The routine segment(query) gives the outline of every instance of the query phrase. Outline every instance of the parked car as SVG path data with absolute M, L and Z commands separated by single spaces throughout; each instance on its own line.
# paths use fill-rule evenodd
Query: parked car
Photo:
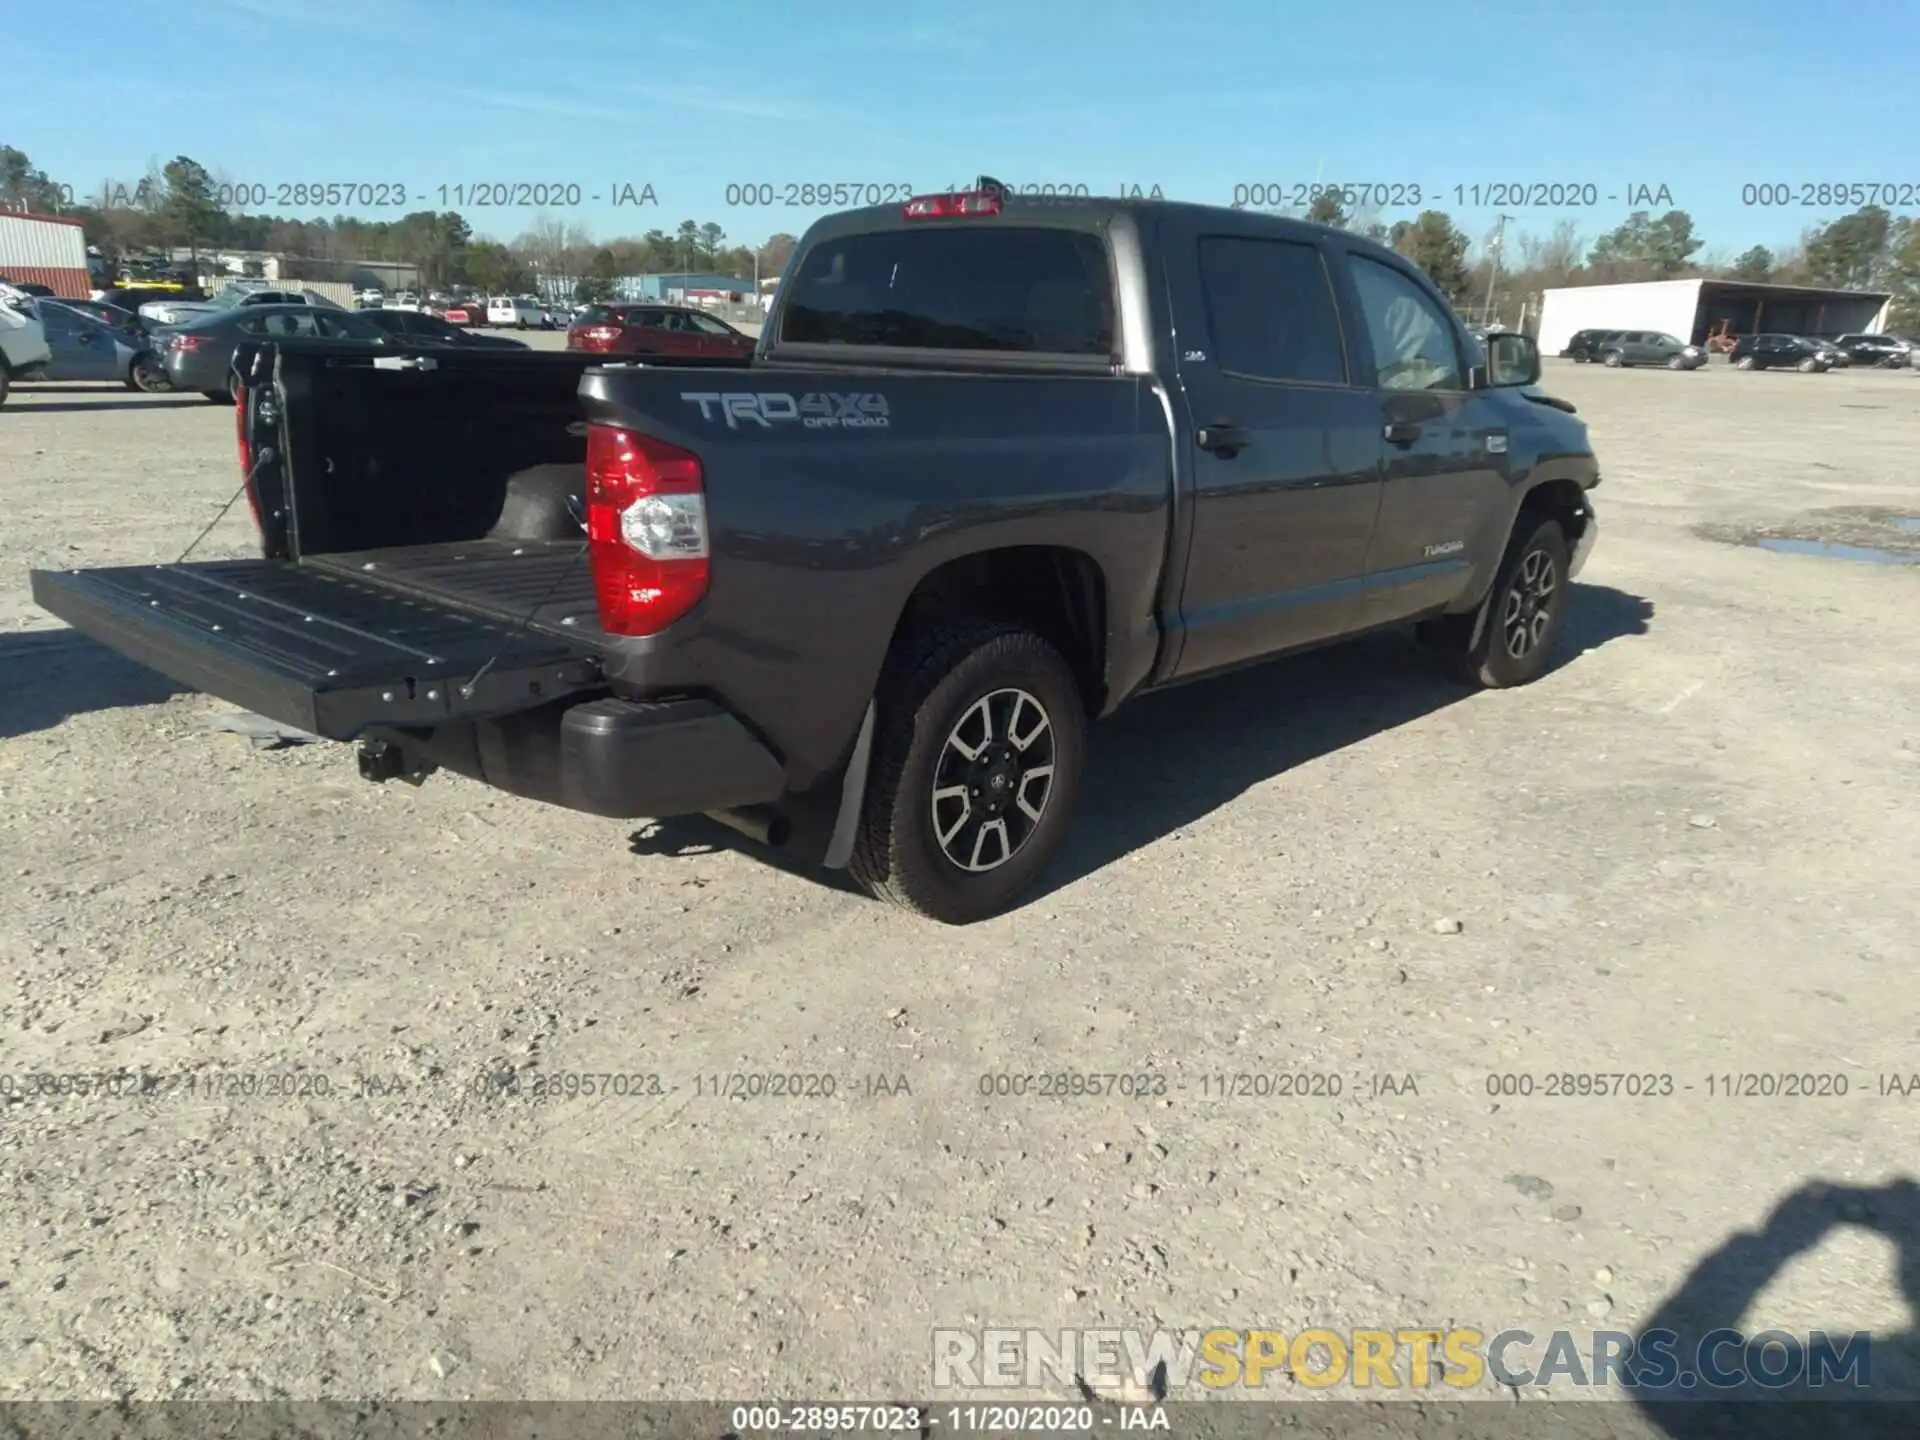
M 1599 476 L 1585 424 L 1539 390 L 1539 352 L 1524 335 L 1492 336 L 1484 368 L 1440 291 L 1408 260 L 1355 234 L 1253 211 L 1129 200 L 1029 202 L 985 188 L 823 218 L 802 237 L 758 355 L 621 367 L 593 354 L 522 356 L 445 347 L 428 367 L 370 363 L 352 345 L 248 343 L 236 358 L 242 466 L 262 535 L 262 559 L 32 572 L 33 599 L 80 630 L 189 686 L 329 739 L 358 741 L 365 779 L 422 779 L 441 766 L 533 798 L 612 818 L 710 813 L 760 841 L 850 872 L 868 892 L 953 924 L 1001 912 L 1029 889 L 1067 834 L 1081 781 L 1088 723 L 1144 692 L 1406 621 L 1470 684 L 1514 687 L 1539 677 L 1598 532 L 1589 495 Z M 1177 750 L 1180 701 L 1169 696 L 1167 748 Z
M 1742 336 L 1729 354 L 1729 358 L 1736 368 L 1744 370 L 1761 370 L 1771 368 L 1791 368 L 1804 373 L 1822 372 L 1831 368 L 1831 362 L 1814 342 L 1799 336 L 1772 333 Z
M 1707 355 L 1703 348 L 1689 344 L 1665 332 L 1641 331 L 1613 332 L 1598 342 L 1597 354 L 1601 363 L 1612 368 L 1657 365 L 1676 370 L 1693 370 L 1706 365 Z
M 293 304 L 237 306 L 195 320 L 157 335 L 162 362 L 174 389 L 199 392 L 216 403 L 231 403 L 230 372 L 235 350 L 242 340 L 303 337 L 350 341 L 360 346 L 394 344 L 393 339 L 364 316 L 344 309 Z
M 209 301 L 191 302 L 169 300 L 153 301 L 141 305 L 141 316 L 161 325 L 175 326 L 189 323 L 194 319 L 240 307 L 302 305 L 345 312 L 345 308 L 318 292 L 300 288 L 276 289 L 237 284 L 227 287 Z
M 1910 343 L 1896 336 L 1884 334 L 1851 333 L 1838 336 L 1833 343 L 1854 365 L 1896 368 L 1905 368 L 1911 365 L 1913 348 Z
M 0 287 L 0 404 L 4 404 L 14 381 L 37 378 L 52 357 L 36 298 L 10 287 Z
M 382 309 L 417 312 L 422 309 L 421 299 L 417 293 L 410 291 L 400 291 L 386 298 L 382 305 Z
M 440 316 L 449 325 L 460 327 L 475 327 L 484 325 L 486 318 L 486 307 L 483 303 L 468 299 L 454 302 L 445 307 Z
M 546 326 L 545 312 L 536 301 L 525 297 L 495 296 L 488 299 L 486 307 L 486 317 L 488 325 L 526 329 Z
M 357 307 L 361 309 L 376 309 L 381 307 L 386 297 L 383 290 L 373 287 L 366 287 L 356 292 L 355 298 Z
M 1581 363 L 1598 360 L 1601 345 L 1624 332 L 1611 329 L 1582 329 L 1570 337 L 1567 347 L 1561 351 L 1561 358 L 1569 358 Z
M 138 314 L 137 309 L 130 309 L 104 301 L 71 299 L 60 302 L 67 306 L 91 317 L 116 329 L 132 328 L 144 332 L 150 328 L 148 323 Z
M 129 326 L 111 326 L 64 302 L 42 299 L 38 308 L 51 356 L 40 378 L 52 381 L 118 381 L 133 389 L 156 394 L 172 388 L 149 333 Z
M 1830 369 L 1851 368 L 1851 357 L 1833 341 L 1822 337 L 1802 337 L 1811 343 L 1821 358 L 1827 362 Z
M 360 318 L 396 338 L 438 344 L 455 344 L 465 347 L 485 347 L 526 351 L 531 348 L 524 342 L 506 337 L 479 333 L 473 329 L 427 313 L 383 310 L 363 313 Z
M 718 358 L 751 356 L 755 340 L 701 310 L 652 304 L 618 303 L 587 306 L 576 315 L 568 331 L 567 349 L 595 355 Z
M 8 285 L 24 294 L 37 298 L 58 298 L 58 292 L 51 287 L 37 282 L 26 282 L 13 280 L 6 276 L 0 274 L 0 285 Z

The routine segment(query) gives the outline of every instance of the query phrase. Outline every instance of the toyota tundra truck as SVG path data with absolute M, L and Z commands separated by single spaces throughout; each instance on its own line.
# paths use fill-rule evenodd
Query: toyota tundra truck
M 1386 627 L 1411 624 L 1467 683 L 1507 688 L 1539 677 L 1597 529 L 1589 494 L 1600 478 L 1583 421 L 1540 388 L 1539 352 L 1524 335 L 1474 340 L 1419 268 L 1361 236 L 1301 221 L 1167 201 L 1021 198 L 986 185 L 823 218 L 801 240 L 752 356 L 651 366 L 581 354 L 352 348 L 317 339 L 247 344 L 236 356 L 233 388 L 241 473 L 261 538 L 261 558 L 32 573 L 35 600 L 83 633 L 184 684 L 357 749 L 364 776 L 419 781 L 439 768 L 536 800 L 619 819 L 707 814 L 928 917 L 963 924 L 1006 910 L 1033 884 L 1069 829 L 1091 722 L 1140 694 Z

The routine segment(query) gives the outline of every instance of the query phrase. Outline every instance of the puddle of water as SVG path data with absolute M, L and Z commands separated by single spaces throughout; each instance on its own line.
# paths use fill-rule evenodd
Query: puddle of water
M 1920 516 L 1902 516 L 1895 517 L 1889 522 L 1893 528 L 1904 533 L 1915 534 L 1920 534 Z
M 1920 553 L 1904 554 L 1882 549 L 1786 538 L 1765 538 L 1757 542 L 1759 548 L 1776 552 L 1860 561 L 1868 563 L 1897 565 L 1920 564 Z

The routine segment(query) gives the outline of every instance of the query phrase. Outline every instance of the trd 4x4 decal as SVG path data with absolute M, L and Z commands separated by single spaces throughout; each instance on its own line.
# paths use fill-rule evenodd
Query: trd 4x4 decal
M 889 425 L 889 408 L 884 395 L 870 392 L 810 392 L 796 396 L 786 392 L 682 392 L 682 400 L 699 406 L 703 420 L 723 418 L 730 430 L 752 423 L 771 430 L 776 424 L 797 424 L 809 429 L 852 429 L 885 428 Z

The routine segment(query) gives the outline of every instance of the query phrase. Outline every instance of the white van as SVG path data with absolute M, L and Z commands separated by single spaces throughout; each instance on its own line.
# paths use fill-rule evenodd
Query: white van
M 487 301 L 487 323 L 496 327 L 509 326 L 522 329 L 546 327 L 546 314 L 537 302 L 527 297 L 495 296 Z

